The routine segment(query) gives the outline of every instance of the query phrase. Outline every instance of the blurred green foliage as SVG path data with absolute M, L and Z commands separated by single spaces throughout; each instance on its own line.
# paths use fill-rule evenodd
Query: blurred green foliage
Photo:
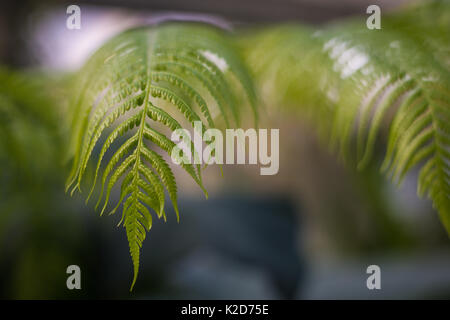
M 310 120 L 320 137 L 350 163 L 367 168 L 353 180 L 361 188 L 364 200 L 368 203 L 374 234 L 353 237 L 351 221 L 335 216 L 330 218 L 330 225 L 348 241 L 342 245 L 358 253 L 373 252 L 390 248 L 415 248 L 418 244 L 412 232 L 393 216 L 395 211 L 383 191 L 386 185 L 377 173 L 380 159 L 378 150 L 388 149 L 389 155 L 385 170 L 401 180 L 416 163 L 423 166 L 419 181 L 419 192 L 429 192 L 448 229 L 449 206 L 450 84 L 449 78 L 450 66 L 450 11 L 448 2 L 435 1 L 382 18 L 382 30 L 367 30 L 361 19 L 334 24 L 319 30 L 293 24 L 240 33 L 236 35 L 238 47 L 253 74 L 253 79 L 265 104 L 277 113 L 282 108 L 289 119 L 294 114 Z M 67 109 L 66 79 L 45 73 L 21 72 L 0 68 L 0 274 L 0 297 L 37 298 L 71 297 L 65 286 L 67 265 L 86 260 L 86 248 L 91 248 L 95 242 L 86 237 L 86 229 L 79 215 L 83 203 L 77 198 L 71 199 L 64 194 L 70 117 L 78 111 Z M 373 153 L 375 161 L 367 162 Z M 340 208 L 333 208 L 333 215 Z
M 0 272 L 2 276 L 0 280 L 0 296 L 16 298 L 35 298 L 56 297 L 65 294 L 65 271 L 67 260 L 78 251 L 73 250 L 78 244 L 74 241 L 83 234 L 73 217 L 70 201 L 63 200 L 63 191 L 65 171 L 63 163 L 64 147 L 60 115 L 63 107 L 52 78 L 40 73 L 19 73 L 1 67 L 0 72 L 0 218 Z

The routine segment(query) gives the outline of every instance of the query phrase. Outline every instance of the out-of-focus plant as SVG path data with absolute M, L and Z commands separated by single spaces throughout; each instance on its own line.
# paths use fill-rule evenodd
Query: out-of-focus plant
M 369 30 L 362 19 L 336 24 L 317 30 L 294 24 L 274 27 L 248 34 L 240 43 L 262 94 L 262 101 L 273 107 L 289 107 L 290 112 L 297 112 L 311 120 L 321 137 L 345 160 L 356 163 L 359 169 L 365 168 L 372 157 L 378 135 L 388 140 L 386 157 L 381 170 L 400 184 L 406 173 L 416 166 L 421 166 L 418 182 L 418 195 L 427 194 L 432 200 L 446 229 L 450 231 L 450 3 L 438 1 L 427 3 L 382 17 L 382 30 Z
M 28 201 L 39 203 L 41 199 L 40 194 L 44 193 L 63 173 L 61 163 L 63 152 L 58 123 L 58 116 L 54 102 L 46 92 L 45 86 L 42 77 L 22 74 L 1 68 L 0 73 L 0 161 L 2 169 L 0 173 L 0 192 L 2 196 L 2 205 L 9 206 L 15 203 L 20 205 L 23 199 L 14 200 L 15 197 L 26 197 Z M 8 208 L 3 207 L 6 213 Z M 6 218 L 5 214 L 0 218 Z
M 66 292 L 64 271 L 71 257 L 77 254 L 76 246 L 81 238 L 81 229 L 77 227 L 70 201 L 62 201 L 64 194 L 62 190 L 66 173 L 63 165 L 64 141 L 62 133 L 61 118 L 63 105 L 60 101 L 59 91 L 52 78 L 45 74 L 34 72 L 18 72 L 0 67 L 0 228 L 0 271 L 2 275 L 0 296 L 19 298 L 63 297 Z M 69 230 L 60 226 L 70 226 Z

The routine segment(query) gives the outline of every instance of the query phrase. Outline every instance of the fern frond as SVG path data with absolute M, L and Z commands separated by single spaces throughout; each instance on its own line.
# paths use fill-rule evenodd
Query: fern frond
M 372 156 L 377 138 L 389 127 L 387 153 L 382 168 L 395 181 L 400 183 L 407 172 L 417 165 L 421 167 L 418 180 L 418 194 L 428 194 L 436 208 L 446 229 L 450 232 L 450 23 L 450 6 L 448 2 L 434 1 L 382 17 L 382 30 L 367 30 L 364 18 L 318 30 L 295 25 L 288 25 L 266 30 L 254 37 L 246 37 L 243 44 L 248 62 L 257 76 L 260 87 L 267 89 L 264 99 L 274 106 L 286 105 L 305 113 L 313 120 L 321 136 L 328 139 L 332 149 L 337 151 L 343 159 L 350 160 L 355 148 L 355 158 L 359 169 L 365 168 Z
M 220 111 L 219 116 L 229 124 L 230 114 L 238 124 L 240 111 L 230 77 L 231 73 L 239 80 L 249 99 L 249 103 L 255 112 L 256 96 L 250 79 L 240 59 L 229 44 L 226 35 L 210 27 L 190 24 L 133 29 L 113 38 L 94 54 L 79 74 L 73 104 L 72 140 L 70 149 L 74 156 L 73 166 L 66 188 L 72 192 L 81 189 L 89 164 L 96 163 L 87 202 L 95 192 L 97 180 L 101 180 L 101 189 L 96 208 L 101 207 L 101 215 L 107 210 L 115 186 L 120 184 L 120 198 L 109 213 L 113 215 L 122 204 L 122 217 L 119 223 L 125 226 L 133 264 L 134 274 L 131 290 L 138 276 L 140 247 L 152 225 L 152 211 L 160 218 L 167 219 L 164 209 L 166 189 L 179 221 L 179 212 L 177 204 L 177 188 L 173 171 L 160 153 L 170 154 L 175 144 L 159 130 L 161 125 L 172 131 L 183 128 L 176 119 L 182 118 L 193 127 L 196 120 L 202 122 L 204 130 L 215 126 L 216 113 L 212 112 L 212 106 Z M 180 165 L 208 196 L 201 179 L 201 167 L 181 161 Z M 94 153 L 99 148 L 98 157 L 94 163 Z M 165 109 L 168 103 L 176 109 Z M 150 143 L 160 150 L 152 150 Z M 205 89 L 210 97 L 204 95 Z M 192 148 L 193 155 L 197 152 Z

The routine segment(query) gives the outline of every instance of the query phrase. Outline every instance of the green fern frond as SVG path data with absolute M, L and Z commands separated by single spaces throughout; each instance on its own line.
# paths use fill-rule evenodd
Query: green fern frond
M 296 25 L 287 25 L 266 30 L 253 37 L 245 37 L 243 44 L 247 60 L 257 77 L 260 87 L 266 88 L 264 100 L 275 106 L 289 106 L 310 116 L 317 128 L 320 135 L 328 139 L 332 149 L 337 151 L 343 158 L 351 161 L 354 148 L 358 169 L 364 168 L 372 157 L 377 138 L 389 127 L 387 154 L 381 169 L 399 184 L 407 172 L 417 165 L 421 167 L 418 180 L 418 194 L 428 194 L 436 208 L 446 229 L 450 231 L 450 6 L 448 2 L 434 1 L 390 15 L 382 15 L 382 30 L 368 30 L 363 17 L 347 23 L 316 30 Z
M 152 225 L 152 209 L 158 218 L 165 217 L 165 188 L 179 220 L 179 213 L 177 205 L 177 186 L 172 170 L 160 152 L 170 155 L 175 144 L 159 130 L 161 126 L 173 131 L 184 127 L 176 120 L 180 118 L 194 126 L 194 121 L 202 121 L 204 129 L 215 127 L 215 118 L 224 119 L 228 126 L 231 119 L 238 125 L 240 112 L 236 103 L 237 99 L 230 74 L 239 80 L 256 115 L 256 97 L 251 81 L 240 59 L 228 43 L 227 36 L 218 30 L 201 25 L 186 24 L 134 29 L 116 36 L 95 53 L 80 72 L 73 102 L 72 138 L 70 148 L 74 158 L 72 170 L 67 183 L 67 190 L 80 190 L 89 164 L 93 162 L 96 147 L 100 149 L 87 201 L 94 193 L 97 181 L 101 181 L 101 188 L 96 207 L 101 207 L 101 215 L 107 210 L 114 187 L 120 183 L 120 198 L 109 214 L 114 213 L 122 204 L 122 217 L 120 221 L 126 229 L 134 270 L 132 289 L 138 276 L 140 247 Z M 201 166 L 181 162 L 181 166 L 208 196 L 201 180 Z M 159 151 L 153 150 L 148 143 L 159 147 Z M 167 104 L 171 105 L 176 109 L 164 109 Z M 214 106 L 218 112 L 212 112 Z

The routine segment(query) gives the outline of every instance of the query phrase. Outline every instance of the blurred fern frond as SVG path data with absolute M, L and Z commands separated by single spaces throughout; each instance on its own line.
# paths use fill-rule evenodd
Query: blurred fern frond
M 428 194 L 436 208 L 446 229 L 450 231 L 450 3 L 443 1 L 434 1 L 388 15 L 382 15 L 381 30 L 368 30 L 363 18 L 316 30 L 293 24 L 270 28 L 244 38 L 242 43 L 246 58 L 255 75 L 267 104 L 278 107 L 288 106 L 309 116 L 321 137 L 326 137 L 332 148 L 349 161 L 356 160 L 358 169 L 364 168 L 372 156 L 377 138 L 381 135 L 388 136 L 387 154 L 381 169 L 399 183 L 413 167 L 420 166 L 418 181 L 418 194 Z
M 99 154 L 95 162 L 95 171 L 88 199 L 93 194 L 97 180 L 101 180 L 101 190 L 97 205 L 102 205 L 102 214 L 107 207 L 114 185 L 121 185 L 120 199 L 112 210 L 111 215 L 123 204 L 121 221 L 126 229 L 134 269 L 133 288 L 139 269 L 139 253 L 147 231 L 152 227 L 152 209 L 159 218 L 166 218 L 164 207 L 166 189 L 178 217 L 176 182 L 171 168 L 160 153 L 166 153 L 170 156 L 174 143 L 161 130 L 172 132 L 190 125 L 194 126 L 194 121 L 202 121 L 204 129 L 215 127 L 215 120 L 223 119 L 227 125 L 240 123 L 240 110 L 236 107 L 237 93 L 233 88 L 236 82 L 241 84 L 256 115 L 255 98 L 251 80 L 238 56 L 229 44 L 225 34 L 210 27 L 192 24 L 177 24 L 146 28 L 133 29 L 116 36 L 95 53 L 80 72 L 73 107 L 73 131 L 71 147 L 74 156 L 73 169 L 66 188 L 79 189 L 89 163 L 93 162 L 94 149 L 98 144 Z M 200 166 L 182 162 L 181 166 L 207 195 L 202 183 Z M 148 143 L 158 146 L 160 150 L 155 150 Z M 113 155 L 106 161 L 108 152 Z

